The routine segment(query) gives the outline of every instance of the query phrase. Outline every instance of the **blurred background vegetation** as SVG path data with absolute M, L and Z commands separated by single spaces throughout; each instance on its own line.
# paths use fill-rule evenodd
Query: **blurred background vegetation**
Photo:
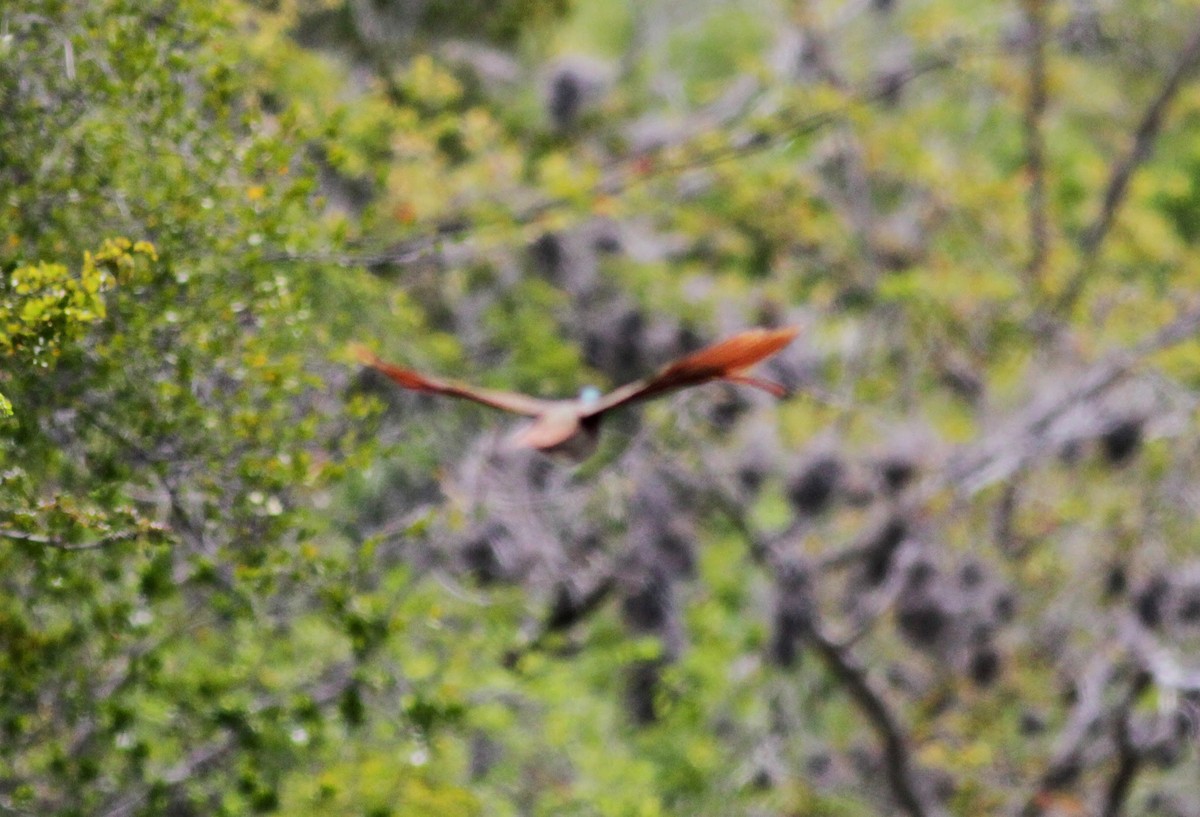
M 1102 0 L 612 0 L 11 0 L 0 12 L 0 815 L 846 815 L 1200 815 L 1195 742 L 1200 716 L 1200 426 L 1200 82 L 1200 3 Z M 641 377 L 677 355 L 750 325 L 798 325 L 802 338 L 762 370 L 797 391 L 785 401 L 711 385 L 619 415 L 594 458 L 575 468 L 501 447 L 511 418 L 402 391 L 354 363 L 351 342 L 408 365 L 498 387 L 558 396 Z

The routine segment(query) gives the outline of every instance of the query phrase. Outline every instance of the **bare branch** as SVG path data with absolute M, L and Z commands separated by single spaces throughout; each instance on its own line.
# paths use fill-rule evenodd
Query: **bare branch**
M 0 797 L 0 814 L 5 815 L 11 815 L 14 817 L 36 817 L 37 812 L 29 810 L 16 806 L 12 800 L 5 796 Z
M 1151 154 L 1169 106 L 1182 88 L 1184 81 L 1200 62 L 1200 26 L 1190 36 L 1158 94 L 1146 110 L 1135 132 L 1133 146 L 1112 167 L 1099 214 L 1084 231 L 1080 239 L 1081 260 L 1079 269 L 1064 289 L 1057 306 L 1060 312 L 1070 309 L 1078 299 L 1091 276 L 1100 247 L 1107 236 L 1125 196 L 1132 175 Z
M 881 695 L 870 684 L 866 671 L 854 658 L 849 646 L 835 642 L 819 626 L 814 615 L 807 618 L 803 636 L 864 715 L 883 746 L 888 783 L 898 804 L 911 817 L 929 817 L 943 813 L 940 808 L 927 801 L 921 790 L 917 774 L 910 763 L 911 747 L 900 722 Z M 715 504 L 744 538 L 756 563 L 778 569 L 789 561 L 775 551 L 799 531 L 795 524 L 785 533 L 769 538 L 757 534 L 749 523 L 741 505 L 718 488 L 707 491 L 709 505 Z M 842 557 L 849 559 L 858 554 L 860 548 L 850 547 Z M 843 566 L 840 558 L 832 566 Z
M 543 619 L 537 631 L 517 646 L 507 652 L 503 660 L 504 666 L 513 669 L 525 655 L 543 649 L 551 637 L 557 633 L 562 632 L 589 618 L 603 608 L 604 602 L 611 596 L 617 585 L 615 574 L 605 574 L 592 587 L 578 597 L 563 601 L 556 600 Z
M 1077 778 L 1082 762 L 1084 745 L 1092 727 L 1102 716 L 1104 707 L 1103 693 L 1115 670 L 1113 663 L 1107 656 L 1097 656 L 1078 680 L 1076 702 L 1059 736 L 1057 745 L 1047 766 L 1035 785 L 1034 792 L 1026 801 L 1020 817 L 1036 817 L 1043 812 L 1042 804 L 1048 795 L 1061 790 Z
M 1030 256 L 1024 269 L 1029 285 L 1039 286 L 1043 277 L 1048 249 L 1048 229 L 1045 187 L 1045 149 L 1042 125 L 1047 101 L 1046 62 L 1046 0 L 1024 0 L 1026 19 L 1030 34 L 1028 74 L 1028 92 L 1024 117 L 1026 164 L 1029 185 L 1027 201 L 1030 237 Z
M 1137 699 L 1151 683 L 1150 673 L 1138 673 L 1119 710 L 1115 715 L 1114 736 L 1117 752 L 1117 765 L 1106 789 L 1102 813 L 1103 817 L 1119 817 L 1123 809 L 1137 775 L 1143 766 L 1144 754 L 1135 743 L 1131 731 L 1130 719 Z
M 964 496 L 971 496 L 988 486 L 1009 478 L 1045 452 L 1046 435 L 1056 421 L 1080 405 L 1096 399 L 1125 379 L 1149 356 L 1200 334 L 1200 308 L 1191 308 L 1175 320 L 1131 349 L 1116 352 L 1090 369 L 1060 398 L 1025 420 L 1015 432 L 1004 433 L 983 441 L 960 462 L 949 466 L 933 487 L 933 493 L 951 485 Z
M 999 552 L 1009 555 L 1015 555 L 1020 545 L 1019 537 L 1015 529 L 1015 519 L 1022 485 L 1021 472 L 1019 471 L 1007 480 L 1002 493 L 997 503 L 993 527 L 996 546 Z
M 843 119 L 855 106 L 892 96 L 900 89 L 927 74 L 951 67 L 954 63 L 951 55 L 933 55 L 916 62 L 903 73 L 869 84 L 857 93 L 850 94 L 840 110 L 823 111 L 784 122 L 778 131 L 712 150 L 705 154 L 672 163 L 664 162 L 647 166 L 646 154 L 620 159 L 609 168 L 594 190 L 595 195 L 610 196 L 617 195 L 654 178 L 686 172 L 755 154 L 784 145 L 800 136 L 818 131 Z M 285 250 L 268 252 L 264 257 L 271 261 L 328 263 L 344 266 L 411 266 L 422 263 L 443 263 L 443 242 L 447 239 L 469 232 L 478 226 L 470 217 L 463 216 L 449 219 L 429 232 L 412 236 L 391 249 L 357 254 L 350 252 L 310 252 L 296 253 Z M 518 226 L 530 224 L 554 209 L 573 205 L 568 200 L 542 199 L 513 212 L 513 224 Z M 690 136 L 695 139 L 710 132 L 706 130 Z
M 927 817 L 941 813 L 941 809 L 926 800 L 910 760 L 912 749 L 901 725 L 880 694 L 870 684 L 865 669 L 861 667 L 846 648 L 831 640 L 814 624 L 806 634 L 814 649 L 832 675 L 837 679 L 866 718 L 882 744 L 888 782 L 899 805 L 910 817 Z
M 86 543 L 70 543 L 61 538 L 12 529 L 0 528 L 0 537 L 42 545 L 64 551 L 81 551 L 99 549 L 121 542 L 133 540 L 148 534 L 166 534 L 170 531 L 164 526 L 152 523 L 144 527 L 115 532 Z
M 236 744 L 232 735 L 227 733 L 190 753 L 183 761 L 164 772 L 161 783 L 167 788 L 176 788 L 202 772 L 217 764 Z M 102 813 L 104 817 L 129 817 L 148 798 L 148 792 L 144 790 L 127 795 Z
M 298 252 L 282 251 L 267 253 L 264 260 L 277 261 L 327 263 L 345 267 L 356 266 L 372 267 L 395 266 L 412 266 L 423 263 L 440 264 L 444 257 L 444 242 L 469 230 L 474 224 L 464 219 L 453 219 L 435 225 L 433 231 L 404 240 L 385 250 L 365 253 L 343 252 Z
M 182 760 L 162 773 L 159 783 L 159 789 L 172 790 L 184 785 L 206 771 L 218 765 L 238 745 L 234 735 L 227 728 L 219 736 L 195 749 Z M 312 703 L 318 707 L 326 706 L 338 699 L 354 681 L 354 674 L 347 663 L 331 671 L 331 678 L 314 688 L 311 694 Z M 128 793 L 101 811 L 102 817 L 130 817 L 149 796 L 149 787 Z M 274 701 L 266 700 L 259 703 L 259 710 L 274 705 Z

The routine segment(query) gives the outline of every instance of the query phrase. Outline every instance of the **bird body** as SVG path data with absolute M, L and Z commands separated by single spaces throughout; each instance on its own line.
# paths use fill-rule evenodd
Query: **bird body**
M 623 386 L 603 396 L 595 387 L 586 387 L 576 399 L 548 400 L 510 392 L 480 388 L 424 374 L 383 361 L 367 350 L 359 348 L 359 356 L 365 364 L 379 371 L 405 389 L 466 399 L 532 418 L 533 422 L 518 432 L 512 440 L 514 445 L 578 459 L 588 456 L 596 447 L 601 420 L 606 413 L 623 405 L 664 395 L 676 390 L 717 380 L 752 386 L 782 398 L 787 391 L 778 384 L 745 374 L 747 369 L 781 350 L 791 342 L 799 331 L 795 327 L 774 330 L 756 329 L 744 332 L 679 359 L 649 377 Z
M 565 401 L 559 405 L 553 406 L 511 437 L 514 446 L 520 448 L 533 448 L 548 454 L 561 455 L 568 459 L 580 461 L 591 455 L 598 445 L 600 421 L 599 415 L 586 415 L 581 401 Z

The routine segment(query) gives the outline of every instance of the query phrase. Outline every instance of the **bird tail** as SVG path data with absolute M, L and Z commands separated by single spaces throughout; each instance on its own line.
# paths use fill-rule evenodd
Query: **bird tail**
M 754 387 L 762 390 L 777 398 L 783 398 L 789 396 L 790 392 L 786 387 L 781 384 L 765 379 L 742 374 L 732 374 L 721 378 L 726 381 L 738 384 Z
M 714 372 L 737 374 L 779 351 L 791 343 L 800 330 L 793 326 L 779 329 L 755 329 L 747 331 L 721 342 L 700 350 L 670 366 L 668 370 L 677 368 L 688 370 L 707 369 Z
M 722 379 L 754 386 L 781 397 L 787 391 L 774 383 L 745 375 L 744 371 L 765 358 L 775 354 L 792 342 L 799 330 L 793 327 L 772 330 L 764 329 L 750 330 L 696 352 L 671 364 L 654 378 L 653 386 L 646 391 L 646 397 L 714 379 Z

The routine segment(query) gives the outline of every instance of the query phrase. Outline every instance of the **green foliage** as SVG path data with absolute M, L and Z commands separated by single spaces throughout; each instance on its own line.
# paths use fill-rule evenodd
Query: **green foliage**
M 502 2 L 439 0 L 426 4 L 420 14 L 420 23 L 436 35 L 483 35 L 501 44 L 511 45 L 517 42 L 522 34 L 530 28 L 545 24 L 565 15 L 571 5 L 571 0 L 506 0 Z
M 154 248 L 147 242 L 132 243 L 126 239 L 106 240 L 96 255 L 85 251 L 82 267 L 77 275 L 70 273 L 64 265 L 43 262 L 19 266 L 8 274 L 0 291 L 0 353 L 10 357 L 18 356 L 28 363 L 43 365 L 59 355 L 61 347 L 80 338 L 88 326 L 106 317 L 104 293 L 120 282 L 129 284 L 139 271 L 145 274 L 144 260 L 158 260 Z M 12 410 L 7 399 L 0 395 L 0 412 L 11 416 Z
M 252 814 L 453 815 L 879 814 L 898 810 L 879 727 L 852 682 L 854 666 L 901 726 L 909 761 L 952 814 L 1016 812 L 1032 803 L 1081 812 L 1108 793 L 1122 719 L 1159 742 L 1141 756 L 1131 813 L 1157 790 L 1196 796 L 1168 727 L 1189 695 L 1139 656 L 1186 656 L 1197 638 L 1185 619 L 1197 528 L 1191 495 L 1200 353 L 1194 330 L 1142 349 L 1194 288 L 1200 181 L 1194 135 L 1200 96 L 1184 82 L 1094 253 L 1086 249 L 1112 177 L 1193 24 L 1191 7 L 1135 2 L 1088 10 L 1045 3 L 1046 110 L 1030 109 L 1030 3 L 585 3 L 544 0 L 454 3 L 25 1 L 0 11 L 0 391 L 0 739 L 0 813 L 52 815 Z M 473 405 L 402 393 L 351 360 L 351 341 L 420 368 L 547 396 L 642 374 L 731 325 L 801 323 L 805 333 L 771 373 L 802 387 L 795 400 L 757 404 L 717 385 L 612 418 L 600 455 L 578 470 L 506 453 L 495 434 L 510 422 Z M 1039 789 L 1075 699 L 1102 707 L 1074 783 Z M 545 113 L 554 44 L 620 63 L 576 66 L 577 116 Z M 853 667 L 838 666 L 802 632 L 785 662 L 778 633 L 799 598 Z M 819 509 L 797 509 L 804 469 L 824 455 L 844 469 Z M 1073 384 L 1109 363 L 1125 367 L 1102 389 L 1039 421 Z M 931 564 L 947 608 L 911 610 L 919 565 Z M 1044 169 L 1031 167 L 1031 129 L 1044 143 Z M 804 592 L 784 580 L 798 564 L 812 580 Z M 897 523 L 905 527 L 894 553 L 879 544 Z
M 759 13 L 732 7 L 704 16 L 692 30 L 687 30 L 673 39 L 668 48 L 671 67 L 687 77 L 689 94 L 694 102 L 711 102 L 730 77 L 741 71 L 753 68 L 770 43 L 769 30 Z

